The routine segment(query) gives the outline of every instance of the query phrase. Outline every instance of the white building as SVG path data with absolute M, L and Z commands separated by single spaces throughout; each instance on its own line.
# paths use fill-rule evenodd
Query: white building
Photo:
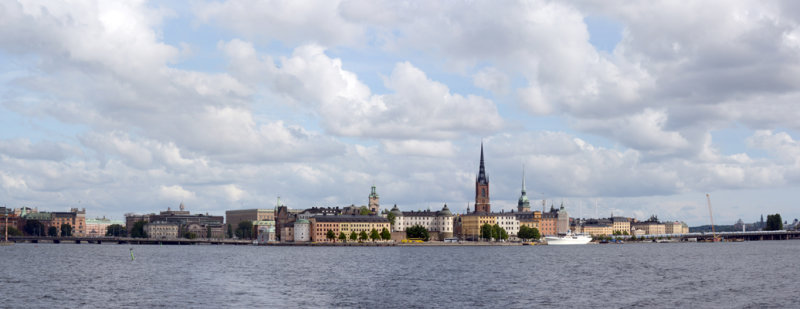
M 310 241 L 310 222 L 305 219 L 300 219 L 294 223 L 294 242 L 306 242 Z
M 510 237 L 516 237 L 519 231 L 520 223 L 516 215 L 516 213 L 512 212 L 503 212 L 499 213 L 493 213 L 496 217 L 497 224 L 507 232 Z
M 432 233 L 434 232 L 439 233 L 441 239 L 447 238 L 453 236 L 453 229 L 454 217 L 445 204 L 441 211 L 416 211 L 402 212 L 395 205 L 391 211 L 395 216 L 395 223 L 392 228 L 392 232 L 402 232 L 411 227 L 417 225 L 422 226 Z
M 152 222 L 148 223 L 144 226 L 144 230 L 148 238 L 157 239 L 174 239 L 179 237 L 179 223 L 160 221 L 158 222 Z

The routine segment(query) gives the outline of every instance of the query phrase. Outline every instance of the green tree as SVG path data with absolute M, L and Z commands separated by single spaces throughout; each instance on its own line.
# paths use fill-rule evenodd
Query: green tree
M 389 232 L 389 230 L 385 228 L 383 228 L 380 235 L 383 240 L 390 240 L 391 238 L 391 232 Z
M 780 215 L 781 214 L 776 214 L 772 215 L 768 215 L 767 218 L 765 230 L 770 231 L 779 230 L 783 230 L 783 221 Z
M 241 221 L 243 222 L 239 222 L 237 229 L 235 231 L 235 235 L 240 238 L 243 239 L 252 239 L 253 231 L 253 225 L 252 221 Z
M 387 214 L 387 218 L 389 221 L 391 226 L 395 226 L 396 216 L 394 213 L 390 212 Z
M 340 241 L 345 242 L 347 238 L 347 237 L 344 232 L 340 232 L 339 236 L 338 237 Z
M 127 235 L 127 232 L 125 227 L 119 224 L 113 224 L 106 227 L 106 236 L 122 237 Z
M 212 231 L 211 226 L 207 226 L 206 237 L 210 239 L 212 236 Z
M 507 231 L 501 227 L 497 224 L 495 224 L 492 228 L 492 235 L 495 239 L 496 240 L 507 240 L 509 236 L 508 235 Z
M 194 239 L 198 237 L 198 235 L 196 233 L 188 231 L 186 231 L 183 235 L 184 238 L 190 239 Z
M 531 234 L 531 228 L 525 225 L 521 225 L 519 230 L 516 236 L 524 241 L 525 241 L 531 238 L 532 238 L 530 234 Z
M 36 220 L 26 220 L 26 222 L 24 226 L 23 225 L 23 230 L 27 235 L 34 236 L 44 236 L 46 231 L 44 226 L 40 221 Z
M 52 226 L 50 226 L 47 231 L 47 236 L 54 237 L 58 236 L 58 229 L 56 227 Z
M 140 221 L 135 222 L 130 233 L 131 233 L 131 237 L 136 238 L 147 238 L 147 235 L 144 229 L 144 227 L 146 224 L 146 222 L 140 220 Z
M 380 239 L 380 234 L 374 227 L 370 232 L 369 236 L 370 238 L 373 242 Z
M 429 239 L 429 234 L 428 230 L 424 227 L 420 225 L 415 225 L 406 229 L 406 237 L 412 239 L 423 239 L 424 241 L 428 241 Z
M 61 236 L 64 237 L 68 237 L 72 236 L 72 226 L 68 224 L 62 224 L 61 227 Z
M 227 225 L 227 237 L 229 238 L 233 238 L 233 229 L 231 224 L 229 222 Z
M 539 232 L 538 228 L 531 228 L 531 238 L 535 240 L 539 240 L 541 237 L 540 230 Z
M 349 236 L 349 239 L 353 241 L 356 241 L 358 239 L 358 235 L 356 231 L 352 231 Z
M 23 236 L 23 233 L 15 227 L 9 225 L 8 228 L 8 235 L 11 236 Z
M 360 241 L 364 241 L 368 239 L 368 233 L 367 235 L 366 231 L 361 231 L 359 234 L 359 239 Z
M 326 237 L 327 239 L 332 241 L 335 240 L 336 236 L 333 230 L 327 230 L 326 235 Z
M 485 223 L 480 228 L 480 237 L 484 239 L 489 240 L 494 237 L 493 236 L 492 234 L 493 230 L 492 225 Z
M 360 216 L 361 215 L 367 215 L 371 214 L 371 213 L 370 209 L 365 206 L 361 206 L 359 209 Z

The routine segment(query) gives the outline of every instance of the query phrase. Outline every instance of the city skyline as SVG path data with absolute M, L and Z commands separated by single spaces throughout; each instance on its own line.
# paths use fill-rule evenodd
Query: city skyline
M 87 208 L 87 217 L 121 218 L 125 212 L 151 212 L 184 203 L 195 213 L 222 213 L 227 209 L 272 208 L 278 195 L 290 207 L 367 205 L 371 186 L 376 185 L 383 210 L 397 204 L 402 210 L 437 209 L 446 203 L 454 213 L 473 206 L 480 146 L 483 142 L 493 211 L 517 209 L 523 166 L 532 210 L 540 210 L 542 198 L 557 206 L 564 200 L 571 217 L 607 217 L 611 214 L 645 219 L 652 214 L 694 226 L 709 224 L 705 193 L 711 193 L 715 223 L 754 222 L 762 215 L 780 213 L 788 222 L 800 216 L 795 203 L 800 182 L 800 102 L 800 12 L 793 3 L 727 2 L 668 3 L 542 2 L 417 3 L 329 1 L 321 2 L 235 2 L 157 3 L 128 1 L 119 3 L 0 3 L 0 205 L 56 210 Z

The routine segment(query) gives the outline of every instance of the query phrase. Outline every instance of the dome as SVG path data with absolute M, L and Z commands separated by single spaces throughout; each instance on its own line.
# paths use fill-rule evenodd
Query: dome
M 443 208 L 437 215 L 438 216 L 443 216 L 452 217 L 453 215 L 450 211 L 446 204 L 445 204 Z
M 310 224 L 309 220 L 305 219 L 300 219 L 296 221 L 295 224 Z
M 396 204 L 395 204 L 393 208 L 392 208 L 390 212 L 394 214 L 396 217 L 403 216 L 403 215 L 402 211 L 399 210 Z

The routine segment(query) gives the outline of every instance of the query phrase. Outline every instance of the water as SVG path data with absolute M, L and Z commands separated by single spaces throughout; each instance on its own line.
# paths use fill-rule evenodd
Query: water
M 800 295 L 798 291 L 800 240 L 716 244 L 698 243 L 561 246 L 430 247 L 265 247 L 243 246 L 151 246 L 76 244 L 19 244 L 0 248 L 0 307 L 247 307 L 270 308 L 297 307 L 401 307 L 475 307 L 528 308 L 532 307 L 675 308 L 800 307 Z M 135 260 L 130 259 L 129 248 L 134 248 Z

